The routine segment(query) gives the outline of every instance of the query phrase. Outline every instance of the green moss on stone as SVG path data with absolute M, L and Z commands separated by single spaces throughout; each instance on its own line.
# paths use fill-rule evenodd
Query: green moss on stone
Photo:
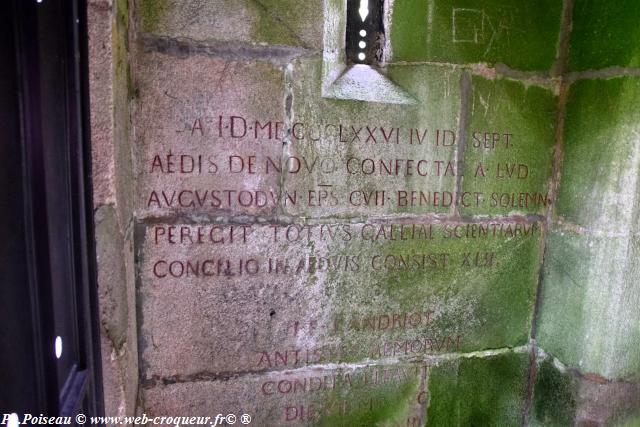
M 252 38 L 259 41 L 270 44 L 293 45 L 300 45 L 301 43 L 294 31 L 286 24 L 300 17 L 287 17 L 282 15 L 293 13 L 298 9 L 300 2 L 288 1 L 260 1 L 252 0 L 248 2 L 256 16 L 256 22 L 252 30 Z
M 535 2 L 515 2 L 511 0 L 492 0 L 480 2 L 473 0 L 406 0 L 393 3 L 391 34 L 393 61 L 431 61 L 455 63 L 474 63 L 478 62 L 503 63 L 513 68 L 525 70 L 549 70 L 554 62 L 558 45 L 562 7 L 562 0 L 543 0 Z
M 311 0 L 307 2 L 302 2 L 294 0 L 251 0 L 250 2 L 257 16 L 256 24 L 253 29 L 252 39 L 266 43 L 307 47 L 301 36 L 309 27 L 313 26 L 313 21 L 318 17 L 310 15 L 308 11 L 315 9 L 321 12 L 322 6 L 318 0 Z M 304 21 L 311 21 L 311 24 Z
M 394 59 L 417 60 L 425 55 L 427 40 L 427 33 L 423 28 L 427 21 L 427 15 L 429 0 L 407 0 L 394 5 L 392 12 L 392 16 L 391 39 L 393 43 L 393 55 Z
M 114 60 L 114 74 L 117 85 L 128 90 L 131 78 L 131 74 L 128 59 L 128 50 L 129 12 L 127 0 L 117 0 L 115 4 L 115 22 L 112 28 L 112 40 L 113 44 L 112 48 Z
M 640 97 L 640 78 L 625 77 L 606 80 L 582 80 L 571 85 L 567 106 L 562 174 L 558 196 L 556 213 L 566 221 L 592 229 L 629 233 L 640 230 L 640 201 L 638 195 L 640 184 L 637 177 L 640 173 L 640 146 L 638 140 L 640 133 L 640 108 L 637 101 Z
M 128 32 L 129 25 L 128 12 L 128 0 L 117 0 L 116 5 L 117 21 L 117 25 L 126 32 Z
M 474 357 L 442 362 L 430 370 L 428 382 L 430 401 L 427 413 L 427 426 L 517 426 L 521 425 L 526 392 L 529 360 L 526 354 L 507 353 L 503 355 L 481 358 Z
M 137 5 L 137 11 L 141 23 L 142 31 L 152 33 L 156 30 L 164 17 L 171 12 L 172 6 L 171 0 L 138 0 Z
M 573 425 L 576 409 L 576 400 L 574 394 L 576 384 L 570 373 L 563 373 L 556 369 L 551 361 L 545 360 L 540 363 L 537 374 L 535 383 L 532 424 L 543 426 L 556 426 L 560 427 Z
M 468 214 L 507 214 L 511 213 L 534 214 L 543 214 L 551 203 L 548 186 L 552 171 L 557 109 L 557 98 L 550 90 L 535 86 L 527 86 L 520 82 L 499 79 L 491 81 L 480 77 L 474 77 L 470 122 L 468 126 L 464 160 L 465 170 L 463 181 L 463 192 L 483 193 L 483 201 L 477 207 L 474 198 L 468 198 L 474 205 L 461 208 L 461 212 Z
M 360 254 L 360 274 L 329 273 L 326 282 L 334 295 L 331 313 L 333 319 L 341 319 L 341 327 L 329 331 L 329 339 L 348 349 L 340 361 L 352 362 L 368 358 L 395 357 L 474 351 L 523 345 L 527 342 L 531 325 L 541 254 L 540 245 L 541 241 L 540 224 L 535 224 L 529 229 L 530 237 L 473 239 L 469 238 L 445 238 L 452 231 L 440 225 L 433 225 L 433 239 L 397 240 L 384 243 L 348 244 L 334 255 L 343 256 Z M 424 320 L 414 327 L 387 327 L 374 331 L 363 321 L 371 316 L 431 312 L 428 322 Z M 414 262 L 424 254 L 434 256 L 438 264 L 418 268 Z M 388 257 L 388 268 L 380 268 L 380 264 Z M 476 254 L 479 254 L 480 266 L 473 265 Z M 441 254 L 446 254 L 448 264 L 443 266 Z M 484 265 L 485 255 L 491 258 L 491 265 Z M 375 256 L 377 268 L 371 268 Z M 352 320 L 356 322 L 355 327 L 350 324 Z
M 631 416 L 627 419 L 623 421 L 620 421 L 616 423 L 616 427 L 640 427 L 640 414 L 636 414 L 638 415 Z
M 599 79 L 578 81 L 571 86 L 567 106 L 562 173 L 555 212 L 560 220 L 584 227 L 586 231 L 578 234 L 558 228 L 548 237 L 538 341 L 543 348 L 571 366 L 609 378 L 640 378 L 640 315 L 637 308 L 640 303 L 640 295 L 637 290 L 638 265 L 637 260 L 640 255 L 640 240 L 633 235 L 640 230 L 640 201 L 638 196 L 640 168 L 640 146 L 637 141 L 640 130 L 640 108 L 636 105 L 640 92 L 640 78 Z
M 640 314 L 637 309 L 640 302 L 640 295 L 637 290 L 638 265 L 637 260 L 640 255 L 640 237 L 616 237 L 580 235 L 557 228 L 549 234 L 547 239 L 544 269 L 544 282 L 537 340 L 541 348 L 555 356 L 567 365 L 611 379 L 640 379 L 640 354 L 637 350 L 640 346 Z
M 638 23 L 640 19 L 640 9 L 636 0 L 583 0 L 575 2 L 573 13 L 572 29 L 571 33 L 569 66 L 572 71 L 578 71 L 616 66 L 631 67 L 640 67 L 640 27 Z
M 261 44 L 298 46 L 316 49 L 322 48 L 322 20 L 316 19 L 322 15 L 323 7 L 322 0 L 310 0 L 303 2 L 288 0 L 221 0 L 213 1 L 191 0 L 136 0 L 137 10 L 137 17 L 141 31 L 171 37 L 178 37 L 207 42 L 222 41 Z
M 402 382 L 378 385 L 373 385 L 347 392 L 333 392 L 323 400 L 322 407 L 327 408 L 337 408 L 323 416 L 316 425 L 320 427 L 363 427 L 397 425 L 403 425 L 411 412 L 412 408 L 416 404 L 419 386 L 419 378 L 415 376 Z

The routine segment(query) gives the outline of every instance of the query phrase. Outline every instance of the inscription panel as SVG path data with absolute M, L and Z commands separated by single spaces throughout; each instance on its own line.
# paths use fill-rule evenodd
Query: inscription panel
M 555 95 L 547 89 L 529 88 L 515 82 L 472 77 L 459 69 L 422 65 L 390 65 L 384 73 L 414 98 L 415 104 L 402 105 L 326 99 L 321 96 L 321 59 L 313 57 L 298 59 L 285 66 L 270 61 L 222 59 L 206 55 L 174 56 L 146 52 L 140 59 L 139 93 L 134 114 L 137 168 L 137 247 L 140 377 L 148 413 L 208 415 L 211 407 L 237 409 L 237 401 L 247 402 L 247 413 L 256 414 L 258 425 L 367 425 L 382 419 L 386 425 L 424 425 L 429 396 L 426 389 L 432 364 L 444 360 L 451 362 L 440 376 L 443 383 L 455 380 L 463 353 L 526 345 L 529 339 L 541 258 L 542 225 L 537 219 L 550 207 L 547 185 L 551 172 Z M 500 109 L 493 105 L 495 98 L 506 100 Z M 522 371 L 519 360 L 513 371 Z
M 154 71 L 142 79 L 136 117 L 136 137 L 138 156 L 138 209 L 143 215 L 160 216 L 175 214 L 246 214 L 272 216 L 278 213 L 307 217 L 354 217 L 387 215 L 464 214 L 544 214 L 551 204 L 548 188 L 553 153 L 555 97 L 548 89 L 527 89 L 520 83 L 473 78 L 470 106 L 460 107 L 461 72 L 430 66 L 389 67 L 388 76 L 411 92 L 417 101 L 413 106 L 331 100 L 320 97 L 320 61 L 300 59 L 285 71 L 270 63 L 225 61 L 198 57 L 184 60 L 152 54 L 145 61 Z M 469 108 L 470 122 L 464 130 L 459 129 L 461 108 Z M 505 108 L 496 108 L 491 97 L 504 99 Z M 202 73 L 203 68 L 214 70 L 214 74 Z
M 405 358 L 522 345 L 527 342 L 540 258 L 540 223 L 499 222 L 473 223 L 389 223 L 332 223 L 308 225 L 223 225 L 155 224 L 139 229 L 144 238 L 140 270 L 141 330 L 144 379 L 207 372 L 263 371 L 371 359 Z

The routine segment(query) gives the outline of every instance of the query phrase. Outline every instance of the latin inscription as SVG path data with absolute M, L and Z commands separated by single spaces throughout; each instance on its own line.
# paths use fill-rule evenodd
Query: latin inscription
M 191 298 L 204 292 L 220 303 L 202 307 L 215 321 L 214 328 L 200 334 L 199 344 L 204 350 L 227 340 L 242 342 L 243 355 L 223 357 L 221 349 L 215 347 L 220 360 L 201 363 L 219 363 L 222 370 L 242 369 L 260 371 L 297 368 L 322 364 L 372 359 L 408 358 L 459 352 L 482 348 L 483 335 L 502 328 L 498 318 L 477 318 L 486 309 L 475 293 L 495 277 L 507 277 L 515 271 L 531 270 L 529 280 L 493 290 L 498 293 L 535 285 L 535 277 L 530 266 L 522 265 L 517 252 L 539 247 L 541 228 L 538 222 L 514 221 L 429 223 L 412 222 L 382 223 L 252 224 L 159 224 L 147 226 L 142 271 L 149 300 L 146 308 L 154 312 L 152 301 L 159 307 L 171 302 L 162 302 L 165 292 L 177 292 Z M 250 324 L 245 336 L 228 335 L 236 324 Z M 265 328 L 253 323 L 256 316 L 265 318 Z M 177 324 L 174 332 L 163 331 L 162 336 L 181 331 Z M 234 306 L 232 310 L 223 308 L 225 303 Z M 158 323 L 157 327 L 166 328 L 166 323 Z M 499 315 L 500 307 L 491 307 Z
M 322 98 L 320 83 L 323 60 L 306 56 L 291 60 L 287 65 L 259 59 L 220 58 L 192 51 L 186 58 L 161 52 L 141 52 L 136 64 L 144 69 L 136 76 L 140 95 L 133 101 L 136 179 L 135 224 L 140 382 L 147 411 L 165 414 L 188 402 L 188 412 L 210 412 L 212 407 L 255 416 L 252 425 L 369 425 L 367 414 L 382 414 L 385 425 L 424 426 L 430 383 L 440 365 L 489 349 L 517 348 L 528 344 L 542 255 L 542 219 L 552 203 L 548 189 L 553 153 L 553 128 L 539 126 L 540 116 L 552 112 L 557 102 L 552 93 L 537 87 L 511 89 L 512 80 L 487 80 L 471 70 L 471 88 L 461 68 L 390 64 L 387 77 L 417 101 L 412 104 L 364 103 Z M 490 52 L 492 36 L 509 33 L 493 11 L 455 9 L 452 16 L 454 44 L 483 46 Z M 549 105 L 528 102 L 539 90 L 548 92 Z
M 449 129 L 424 129 L 365 124 L 324 123 L 319 124 L 296 122 L 287 128 L 281 121 L 248 118 L 240 115 L 220 115 L 216 117 L 198 117 L 186 119 L 182 127 L 177 127 L 171 150 L 148 153 L 144 172 L 156 183 L 169 182 L 168 186 L 153 185 L 142 195 L 144 208 L 150 211 L 174 210 L 189 211 L 209 210 L 254 211 L 264 209 L 273 210 L 280 206 L 293 209 L 350 211 L 364 209 L 387 211 L 436 212 L 462 208 L 498 208 L 526 211 L 549 207 L 550 201 L 548 192 L 527 188 L 528 179 L 535 173 L 525 161 L 464 163 L 464 158 L 456 162 L 454 154 L 460 143 L 459 132 Z M 518 137 L 506 130 L 472 130 L 467 137 L 466 149 L 482 152 L 508 151 L 518 144 Z M 283 144 L 336 146 L 339 154 L 323 155 L 321 148 L 313 155 L 297 154 L 270 155 L 254 151 L 256 144 Z M 486 191 L 455 191 L 453 183 L 463 179 L 483 180 L 489 183 Z M 418 148 L 422 146 L 430 147 L 425 157 L 414 157 L 416 150 L 405 151 L 410 157 L 395 157 L 392 153 L 402 146 Z M 491 191 L 491 184 L 507 181 L 522 183 L 522 191 Z M 258 184 L 270 176 L 275 180 L 284 174 L 289 185 L 279 188 L 266 188 Z M 229 152 L 219 147 L 231 141 L 239 142 L 243 150 Z M 189 178 L 211 176 L 211 185 L 203 186 L 200 180 L 190 186 Z M 375 146 L 375 151 L 348 154 L 350 147 L 367 149 Z M 237 182 L 257 184 L 229 187 L 228 182 Z M 174 185 L 174 177 L 180 178 L 180 185 Z
M 398 366 L 380 367 L 375 366 L 348 371 L 327 371 L 308 376 L 296 377 L 284 377 L 269 379 L 259 383 L 256 393 L 264 397 L 279 397 L 285 403 L 280 408 L 280 420 L 288 423 L 318 421 L 325 417 L 336 417 L 336 425 L 341 425 L 340 418 L 346 418 L 352 413 L 364 410 L 370 411 L 385 403 L 385 399 L 376 396 L 375 389 L 393 389 L 412 384 L 425 375 L 430 367 L 426 365 L 402 365 Z M 427 403 L 428 393 L 417 385 L 411 394 L 409 405 L 419 407 Z M 308 396 L 331 395 L 341 396 L 337 399 L 331 399 L 322 404 L 309 403 Z M 419 422 L 420 418 L 407 414 L 407 425 L 412 426 L 415 421 Z

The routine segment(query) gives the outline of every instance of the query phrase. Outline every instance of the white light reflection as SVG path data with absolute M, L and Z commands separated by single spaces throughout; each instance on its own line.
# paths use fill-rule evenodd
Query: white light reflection
M 369 13 L 368 4 L 368 0 L 360 0 L 360 4 L 359 13 L 362 20 L 364 22 Z

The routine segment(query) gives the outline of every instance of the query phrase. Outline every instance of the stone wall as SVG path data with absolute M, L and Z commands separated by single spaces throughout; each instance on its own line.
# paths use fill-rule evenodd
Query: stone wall
M 384 55 L 380 69 L 345 64 L 346 0 L 228 0 L 91 1 L 92 106 L 97 236 L 107 411 L 153 415 L 251 414 L 255 426 L 358 425 L 625 425 L 640 416 L 640 288 L 638 281 L 639 107 L 633 102 L 640 91 L 635 23 L 640 12 L 630 1 L 506 1 L 386 0 Z
M 134 415 L 138 393 L 138 351 L 136 323 L 135 278 L 133 233 L 134 215 L 132 202 L 134 190 L 132 152 L 130 137 L 130 84 L 131 80 L 129 62 L 129 6 L 126 0 L 90 0 L 88 4 L 90 96 L 93 164 L 92 165 L 99 295 L 102 365 L 106 413 L 115 416 Z

